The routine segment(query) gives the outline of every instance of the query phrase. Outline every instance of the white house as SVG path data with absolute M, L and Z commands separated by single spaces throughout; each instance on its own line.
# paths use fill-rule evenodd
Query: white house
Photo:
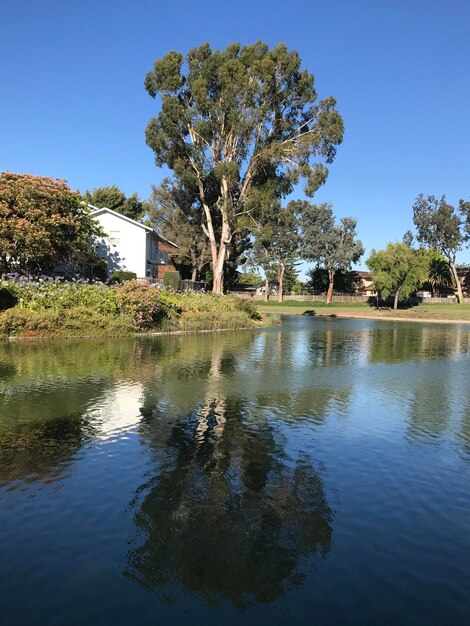
M 90 214 L 98 221 L 106 235 L 95 242 L 95 250 L 100 257 L 107 260 L 110 274 L 113 270 L 123 270 L 136 273 L 137 278 L 162 278 L 166 272 L 175 269 L 169 257 L 169 252 L 174 251 L 178 247 L 163 237 L 152 228 L 107 208 L 99 208 L 89 205 Z

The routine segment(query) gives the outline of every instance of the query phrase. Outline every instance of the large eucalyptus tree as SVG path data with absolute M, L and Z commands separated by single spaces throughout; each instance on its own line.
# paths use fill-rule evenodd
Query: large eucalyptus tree
M 282 44 L 272 48 L 260 41 L 252 45 L 231 44 L 224 50 L 212 50 L 208 43 L 190 50 L 185 59 L 181 53 L 173 51 L 156 61 L 154 67 L 146 76 L 145 88 L 152 97 L 161 96 L 161 110 L 149 123 L 146 130 L 146 143 L 154 150 L 156 165 L 170 168 L 175 183 L 193 195 L 194 203 L 203 214 L 201 227 L 209 242 L 212 262 L 214 293 L 223 291 L 224 265 L 235 238 L 252 224 L 250 217 L 270 204 L 268 200 L 288 194 L 300 179 L 304 179 L 306 195 L 312 195 L 325 180 L 328 173 L 327 164 L 332 162 L 343 135 L 343 123 L 332 96 L 318 102 L 313 76 L 301 66 L 299 55 Z

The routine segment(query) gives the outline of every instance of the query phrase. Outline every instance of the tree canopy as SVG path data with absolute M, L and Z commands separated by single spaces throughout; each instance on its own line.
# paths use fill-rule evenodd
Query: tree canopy
M 394 310 L 398 305 L 399 298 L 407 298 L 423 284 L 428 277 L 429 263 L 429 258 L 423 249 L 415 250 L 404 242 L 389 243 L 385 249 L 379 251 L 373 250 L 366 262 L 372 274 L 372 279 L 377 290 L 383 297 L 394 296 Z
M 417 229 L 417 237 L 418 241 L 440 252 L 447 260 L 451 269 L 453 285 L 457 291 L 458 302 L 463 302 L 462 288 L 457 274 L 456 263 L 456 256 L 468 239 L 469 229 L 469 223 L 470 203 L 460 200 L 459 210 L 447 202 L 445 196 L 438 198 L 432 195 L 426 196 L 420 194 L 413 205 L 413 221 Z
M 81 204 L 79 193 L 71 190 L 65 181 L 41 176 L 3 172 L 0 176 L 0 272 L 18 271 L 33 274 L 40 274 L 48 271 L 61 262 L 75 262 L 90 258 L 93 254 L 89 244 L 91 235 L 99 234 L 99 229 L 96 223 Z
M 265 297 L 269 300 L 269 283 L 276 279 L 278 283 L 278 292 L 279 300 L 282 301 L 283 297 L 284 279 L 287 273 L 291 278 L 290 283 L 295 282 L 295 264 L 299 256 L 299 232 L 298 217 L 296 213 L 296 206 L 292 202 L 283 208 L 279 202 L 273 202 L 269 210 L 261 214 L 253 232 L 254 239 L 250 255 L 251 262 L 262 268 L 265 274 Z
M 144 214 L 146 210 L 145 203 L 140 200 L 136 192 L 127 197 L 116 185 L 96 188 L 91 192 L 87 190 L 83 196 L 85 201 L 99 208 L 105 207 L 120 213 L 134 220 L 139 220 Z
M 341 218 L 339 224 L 336 224 L 331 203 L 316 205 L 309 202 L 300 200 L 293 202 L 300 217 L 302 256 L 305 260 L 315 262 L 318 267 L 322 267 L 327 270 L 329 279 L 327 302 L 331 302 L 336 272 L 350 269 L 352 264 L 357 262 L 364 253 L 362 242 L 357 239 L 356 226 L 358 221 L 349 217 Z
M 305 192 L 311 196 L 325 180 L 328 174 L 327 165 L 332 162 L 343 135 L 343 123 L 332 97 L 317 102 L 313 76 L 301 66 L 299 55 L 281 44 L 271 49 L 261 41 L 251 45 L 230 44 L 225 50 L 212 50 L 208 43 L 189 51 L 185 60 L 181 53 L 172 51 L 157 61 L 146 77 L 144 86 L 151 97 L 161 96 L 161 111 L 147 124 L 146 143 L 154 150 L 156 165 L 169 167 L 176 185 L 190 194 L 197 209 L 203 213 L 201 227 L 210 244 L 214 291 L 219 292 L 223 289 L 224 265 L 231 253 L 230 245 L 243 229 L 249 228 L 253 214 L 266 208 L 274 199 L 289 193 L 300 179 L 305 180 Z

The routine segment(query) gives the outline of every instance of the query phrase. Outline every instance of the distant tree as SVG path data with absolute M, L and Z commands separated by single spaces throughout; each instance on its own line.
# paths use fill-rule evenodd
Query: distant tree
M 413 220 L 418 232 L 417 239 L 425 245 L 438 251 L 447 259 L 452 275 L 452 285 L 456 289 L 458 301 L 463 302 L 463 294 L 456 267 L 456 255 L 462 248 L 468 237 L 469 229 L 469 203 L 461 201 L 459 207 L 460 211 L 448 203 L 444 195 L 439 199 L 431 195 L 426 197 L 421 193 L 413 205 Z
M 414 240 L 414 236 L 411 230 L 407 230 L 404 234 L 403 238 L 403 242 L 410 247 L 413 247 Z
M 372 279 L 377 290 L 383 297 L 394 296 L 394 303 L 393 308 L 397 310 L 399 298 L 407 298 L 424 283 L 428 275 L 429 260 L 424 250 L 415 250 L 411 248 L 404 242 L 398 243 L 389 243 L 385 249 L 380 251 L 373 250 L 366 262 L 372 274 Z
M 238 282 L 239 284 L 258 285 L 262 284 L 263 279 L 259 273 L 255 271 L 251 270 L 245 270 L 239 275 Z
M 145 88 L 151 97 L 161 96 L 161 111 L 150 122 L 146 131 L 146 143 L 154 150 L 156 165 L 170 167 L 175 185 L 189 191 L 203 216 L 200 225 L 210 244 L 214 292 L 223 292 L 224 266 L 236 249 L 230 246 L 249 222 L 249 218 L 270 204 L 267 200 L 286 195 L 301 178 L 306 181 L 306 193 L 311 196 L 325 180 L 328 172 L 326 165 L 332 162 L 343 135 L 343 122 L 335 108 L 336 102 L 332 97 L 318 102 L 312 75 L 302 69 L 299 55 L 281 44 L 272 49 L 262 42 L 251 45 L 230 44 L 226 50 L 212 50 L 208 44 L 190 50 L 183 65 L 183 54 L 173 51 L 156 61 L 153 70 L 146 75 Z
M 311 293 L 326 293 L 329 285 L 329 279 L 328 270 L 322 267 L 317 266 L 307 271 L 307 287 Z M 345 270 L 338 270 L 335 274 L 334 285 L 335 283 L 335 291 L 343 293 L 354 293 L 358 279 L 357 272 Z
M 307 295 L 310 293 L 307 284 L 297 278 L 293 284 L 290 291 L 295 295 Z
M 291 274 L 291 285 L 296 281 L 295 263 L 299 256 L 299 229 L 295 203 L 291 202 L 283 209 L 280 203 L 276 202 L 271 205 L 270 209 L 262 214 L 262 219 L 253 230 L 254 240 L 251 257 L 255 264 L 263 269 L 265 276 L 265 299 L 269 299 L 269 284 L 273 279 L 278 281 L 278 299 L 282 303 L 284 291 L 284 280 L 286 272 Z
M 303 284 L 298 279 L 298 262 L 287 262 L 284 269 L 283 286 L 283 293 L 288 294 L 293 292 L 297 289 L 302 289 Z
M 201 229 L 201 212 L 194 207 L 192 197 L 183 189 L 176 187 L 170 179 L 165 179 L 160 186 L 153 186 L 151 197 L 147 205 L 148 223 L 178 246 L 173 256 L 175 264 L 183 275 L 194 281 L 205 280 L 205 274 L 211 259 L 208 241 Z
M 92 236 L 99 236 L 100 229 L 81 204 L 79 193 L 71 190 L 65 181 L 41 176 L 3 172 L 0 176 L 0 272 L 18 271 L 36 275 L 50 271 L 56 265 L 62 262 L 84 263 L 91 260 L 94 255 L 89 243 Z
M 91 192 L 87 190 L 83 196 L 85 202 L 89 203 L 99 208 L 105 207 L 120 213 L 132 219 L 137 220 L 143 217 L 146 211 L 145 203 L 141 201 L 136 192 L 128 197 L 115 185 L 96 188 Z
M 328 271 L 328 278 L 327 302 L 331 303 L 335 277 L 337 271 L 350 269 L 352 263 L 356 263 L 365 252 L 361 242 L 357 238 L 356 228 L 357 222 L 354 218 L 341 218 L 340 223 L 336 225 L 331 204 L 325 203 L 317 205 L 301 200 L 295 202 L 300 219 L 302 250 L 302 256 L 305 260 L 314 262 Z
M 284 282 L 285 278 L 289 278 L 290 283 L 289 287 L 293 285 L 297 277 L 297 273 L 295 269 L 295 264 L 299 256 L 299 232 L 298 221 L 296 213 L 296 202 L 291 202 L 284 208 L 280 209 L 272 223 L 272 237 L 270 246 L 271 268 L 275 270 L 277 274 L 278 288 L 278 298 L 279 302 L 283 302 L 284 292 Z

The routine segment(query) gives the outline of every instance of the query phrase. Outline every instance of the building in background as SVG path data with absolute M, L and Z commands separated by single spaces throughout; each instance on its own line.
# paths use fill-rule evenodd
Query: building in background
M 175 270 L 172 260 L 172 253 L 176 252 L 178 246 L 165 238 L 154 229 L 108 208 L 99 208 L 89 205 L 90 213 L 99 223 L 105 235 L 94 242 L 96 253 L 107 261 L 109 275 L 114 270 L 122 270 L 135 273 L 137 278 L 162 279 L 166 272 Z

